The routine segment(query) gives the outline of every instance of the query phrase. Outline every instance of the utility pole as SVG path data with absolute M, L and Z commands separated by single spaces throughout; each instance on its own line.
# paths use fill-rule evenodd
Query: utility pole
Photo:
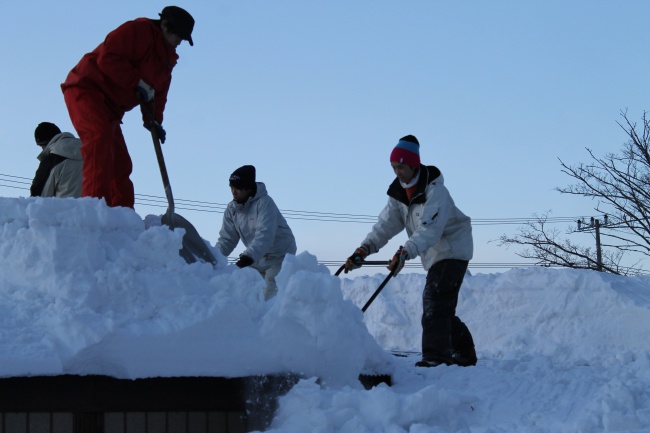
M 602 255 L 600 237 L 600 221 L 599 219 L 595 219 L 595 225 L 594 223 L 596 237 L 597 253 L 597 266 L 596 270 L 600 272 L 601 270 L 602 272 Z
M 583 221 L 579 220 L 577 222 L 578 227 L 578 231 L 585 231 L 593 229 L 595 230 L 596 244 L 596 256 L 597 254 L 596 270 L 600 272 L 602 271 L 602 254 L 600 236 L 600 231 L 601 223 L 599 219 L 592 217 L 589 224 L 587 224 Z M 608 222 L 608 216 L 605 214 L 603 218 L 604 220 L 604 225 L 606 226 Z

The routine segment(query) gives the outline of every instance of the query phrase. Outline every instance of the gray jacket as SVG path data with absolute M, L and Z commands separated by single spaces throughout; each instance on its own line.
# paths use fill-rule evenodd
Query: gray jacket
M 83 162 L 81 152 L 81 141 L 68 132 L 65 132 L 55 135 L 42 152 L 37 157 L 40 162 L 50 154 L 55 154 L 67 158 L 52 169 L 43 189 L 41 197 L 72 197 L 76 198 L 81 197 L 82 187 L 82 172 Z
M 254 261 L 253 266 L 260 264 L 262 260 L 268 260 L 281 257 L 288 253 L 295 254 L 297 249 L 293 233 L 273 200 L 268 194 L 264 183 L 256 182 L 257 190 L 255 196 L 249 198 L 244 204 L 240 204 L 233 200 L 228 204 L 223 216 L 223 222 L 216 245 L 224 256 L 228 256 L 241 240 L 246 248 L 243 254 L 250 256 Z
M 388 192 L 389 198 L 387 204 L 380 214 L 377 222 L 361 245 L 370 253 L 375 253 L 388 243 L 390 239 L 405 229 L 409 238 L 403 245 L 410 259 L 420 256 L 424 269 L 428 270 L 435 263 L 445 259 L 471 260 L 473 253 L 473 244 L 471 220 L 457 208 L 444 183 L 443 176 L 436 167 L 421 165 L 416 192 L 409 202 L 404 189 L 397 179 L 390 186 Z

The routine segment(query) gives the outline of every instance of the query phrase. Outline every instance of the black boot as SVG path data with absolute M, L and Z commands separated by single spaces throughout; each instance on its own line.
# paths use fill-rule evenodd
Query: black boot
M 421 361 L 416 362 L 415 367 L 436 367 L 440 365 L 446 365 L 448 366 L 454 364 L 454 359 L 451 357 L 438 355 L 436 356 L 431 356 L 423 358 Z
M 477 358 L 476 353 L 473 347 L 469 353 L 462 354 L 457 352 L 453 354 L 452 359 L 453 357 L 453 363 L 460 366 L 464 367 L 471 366 L 475 366 L 477 362 Z
M 477 358 L 473 338 L 467 326 L 456 316 L 452 320 L 453 355 L 452 356 L 454 364 L 465 367 L 468 366 L 474 366 L 477 362 Z

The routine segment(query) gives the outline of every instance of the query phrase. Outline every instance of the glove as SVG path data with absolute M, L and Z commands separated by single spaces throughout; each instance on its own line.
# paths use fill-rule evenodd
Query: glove
M 147 130 L 152 131 L 150 126 L 152 123 L 154 127 L 156 132 L 157 136 L 161 143 L 165 143 L 166 136 L 166 132 L 161 125 L 156 121 L 154 121 L 150 123 L 149 124 L 145 123 L 143 125 Z
M 236 266 L 240 268 L 242 268 L 247 267 L 252 265 L 254 261 L 250 256 L 243 254 L 241 254 L 238 261 L 236 262 Z
M 403 268 L 405 264 L 405 261 L 409 259 L 407 251 L 400 247 L 388 264 L 387 269 L 393 273 L 393 276 L 396 276 Z
M 140 102 L 145 103 L 149 102 L 153 100 L 155 95 L 155 90 L 151 86 L 141 79 L 136 87 L 136 93 Z
M 361 264 L 368 255 L 368 253 L 366 249 L 362 247 L 358 247 L 355 251 L 346 261 L 344 265 L 344 273 L 348 274 L 347 273 L 352 270 L 360 268 Z

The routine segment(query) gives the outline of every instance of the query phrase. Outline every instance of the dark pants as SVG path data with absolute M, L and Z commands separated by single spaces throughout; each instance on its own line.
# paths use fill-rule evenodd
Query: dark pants
M 473 356 L 475 362 L 475 355 L 473 342 L 471 334 L 463 322 L 455 315 L 459 293 L 469 261 L 447 259 L 434 264 L 428 272 L 423 292 L 422 339 L 422 359 L 443 362 L 448 364 L 459 363 L 455 359 L 455 353 L 460 352 L 460 357 Z M 454 341 L 454 335 L 457 339 L 463 341 Z

